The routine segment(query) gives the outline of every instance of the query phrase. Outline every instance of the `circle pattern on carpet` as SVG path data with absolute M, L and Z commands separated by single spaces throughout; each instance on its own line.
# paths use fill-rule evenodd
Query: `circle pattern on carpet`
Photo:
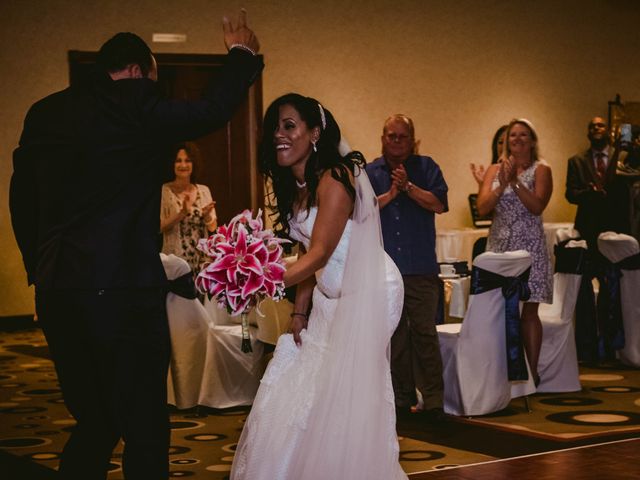
M 6 408 L 1 410 L 2 413 L 20 414 L 24 414 L 37 413 L 47 411 L 47 409 L 43 407 L 28 406 L 22 407 L 14 407 Z
M 185 430 L 198 428 L 202 427 L 206 424 L 202 422 L 190 421 L 171 421 L 170 426 L 171 430 Z
M 444 452 L 425 450 L 405 450 L 400 452 L 399 457 L 400 461 L 431 461 L 446 457 L 445 456 Z
M 210 465 L 205 468 L 205 470 L 209 471 L 222 472 L 230 471 L 231 469 L 231 465 L 225 464 L 220 464 L 216 465 Z
M 596 410 L 591 411 L 587 410 L 583 411 L 577 411 L 563 412 L 551 414 L 546 417 L 547 419 L 555 422 L 574 425 L 595 426 L 629 426 L 640 425 L 640 414 L 634 412 L 618 411 Z
M 0 439 L 0 448 L 28 448 L 50 444 L 52 441 L 46 438 L 32 437 L 14 437 L 12 438 L 4 438 Z
M 195 475 L 195 472 L 191 471 L 175 470 L 177 471 L 170 471 L 169 473 L 169 477 L 172 478 L 177 478 L 190 477 Z
M 625 378 L 621 375 L 611 374 L 584 374 L 579 376 L 580 381 L 608 381 L 621 380 Z
M 191 448 L 190 448 L 183 446 L 182 446 L 173 445 L 169 447 L 169 455 L 178 455 L 186 453 L 191 451 Z
M 188 435 L 183 438 L 190 441 L 207 442 L 220 440 L 228 438 L 227 436 L 222 434 L 216 433 L 202 433 L 198 434 Z
M 200 460 L 193 458 L 180 458 L 172 460 L 169 463 L 172 465 L 191 465 L 200 463 Z
M 33 429 L 37 428 L 41 426 L 40 424 L 18 424 L 13 426 L 15 427 L 13 428 L 22 429 Z
M 614 386 L 610 385 L 605 387 L 593 387 L 589 389 L 596 392 L 607 393 L 615 393 L 613 394 L 622 393 L 629 393 L 640 392 L 640 388 L 627 386 Z
M 539 402 L 546 405 L 563 406 L 571 407 L 580 406 L 590 406 L 604 403 L 603 401 L 598 399 L 593 398 L 579 397 L 553 397 L 549 398 L 540 399 Z
M 45 396 L 49 395 L 60 394 L 62 390 L 58 389 L 32 389 L 30 390 L 25 390 L 17 393 L 27 396 L 33 395 L 31 396 Z
M 38 452 L 25 455 L 25 457 L 35 461 L 41 461 L 45 460 L 47 461 L 52 460 L 56 460 L 60 458 L 60 452 L 48 452 Z

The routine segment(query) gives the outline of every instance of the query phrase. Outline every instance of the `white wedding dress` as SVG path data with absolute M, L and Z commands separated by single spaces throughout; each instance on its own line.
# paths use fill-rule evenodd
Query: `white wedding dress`
M 395 411 L 388 356 L 388 342 L 400 318 L 403 299 L 403 285 L 399 271 L 382 249 L 377 205 L 366 174 L 356 176 L 357 195 L 353 218 L 348 221 L 339 243 L 326 266 L 317 272 L 312 307 L 307 329 L 301 332 L 302 345 L 298 347 L 289 333 L 281 336 L 261 384 L 237 447 L 231 474 L 231 480 L 358 480 L 384 480 L 407 479 L 398 462 L 399 448 L 395 428 Z M 314 207 L 308 212 L 302 212 L 290 222 L 290 235 L 308 248 L 318 208 Z

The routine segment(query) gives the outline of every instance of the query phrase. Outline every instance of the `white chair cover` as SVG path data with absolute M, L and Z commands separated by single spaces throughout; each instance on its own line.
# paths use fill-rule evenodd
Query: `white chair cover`
M 244 405 L 251 405 L 266 365 L 264 357 L 264 346 L 257 338 L 257 328 L 249 327 L 253 352 L 248 354 L 241 352 L 241 325 L 234 323 L 227 325 L 216 325 L 208 312 L 198 299 L 186 299 L 170 292 L 167 296 L 167 308 L 172 346 L 172 353 L 168 384 L 168 402 L 180 409 L 190 408 L 199 405 L 215 408 L 225 408 Z M 167 277 L 171 280 L 190 272 L 188 262 L 176 256 L 160 254 Z M 230 318 L 227 313 L 221 310 L 218 318 Z
M 198 404 L 200 389 L 204 368 L 204 361 L 207 349 L 207 337 L 209 329 L 209 319 L 207 313 L 197 299 L 186 299 L 169 291 L 167 295 L 166 303 L 172 350 L 168 381 L 168 403 L 175 405 L 179 409 L 190 408 Z M 165 271 L 169 280 L 173 280 L 185 274 L 190 274 L 190 267 L 186 261 L 174 255 L 160 254 Z
M 535 389 L 531 373 L 528 380 L 520 382 L 509 382 L 507 370 L 504 297 L 500 288 L 480 294 L 470 296 L 469 305 L 463 323 L 459 325 L 453 324 L 441 325 L 437 327 L 443 361 L 444 393 L 444 412 L 455 415 L 481 415 L 498 411 L 506 407 L 512 398 L 533 393 Z M 503 276 L 513 277 L 522 274 L 531 264 L 530 254 L 524 251 L 502 253 L 486 252 L 476 257 L 473 265 Z
M 623 270 L 620 282 L 620 291 L 623 322 L 625 337 L 625 347 L 617 351 L 620 361 L 631 366 L 640 367 L 640 270 Z M 598 239 L 598 248 L 603 255 L 613 263 L 617 263 L 640 252 L 640 247 L 637 240 L 632 236 L 610 232 L 603 232 Z
M 536 392 L 572 392 L 581 390 L 575 340 L 573 321 L 576 303 L 580 286 L 582 275 L 556 272 L 554 276 L 553 304 L 540 304 L 539 313 L 543 329 L 542 343 L 538 365 L 538 371 L 541 381 Z M 558 242 L 578 237 L 579 233 L 574 230 L 564 229 L 557 232 Z M 564 248 L 581 248 L 586 250 L 587 246 L 586 241 L 570 240 Z
M 206 357 L 204 361 L 204 369 L 198 404 L 214 408 L 227 408 L 236 406 L 251 405 L 256 394 L 267 363 L 264 354 L 264 344 L 258 340 L 257 328 L 250 326 L 250 333 L 252 353 L 243 353 L 240 348 L 242 339 L 241 325 L 223 325 L 219 326 L 211 324 L 207 337 L 207 344 Z

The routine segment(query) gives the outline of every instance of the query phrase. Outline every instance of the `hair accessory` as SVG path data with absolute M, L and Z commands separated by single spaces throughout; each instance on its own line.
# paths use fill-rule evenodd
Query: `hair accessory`
M 323 130 L 327 129 L 326 128 L 326 119 L 325 112 L 321 104 L 319 102 L 318 104 L 321 120 Z
M 300 189 L 306 188 L 307 184 L 306 182 L 301 183 L 296 180 L 295 179 L 296 186 Z

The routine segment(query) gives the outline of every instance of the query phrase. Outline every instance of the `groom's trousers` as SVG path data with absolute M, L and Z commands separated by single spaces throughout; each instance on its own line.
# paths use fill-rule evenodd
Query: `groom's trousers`
M 59 471 L 63 479 L 106 479 L 113 448 L 121 438 L 125 442 L 122 463 L 125 479 L 168 479 L 168 459 L 169 433 L 166 386 L 170 349 L 170 342 L 165 303 L 166 293 L 161 287 L 117 290 L 48 290 L 36 292 L 36 310 L 54 362 L 66 406 L 77 423 L 62 453 Z

